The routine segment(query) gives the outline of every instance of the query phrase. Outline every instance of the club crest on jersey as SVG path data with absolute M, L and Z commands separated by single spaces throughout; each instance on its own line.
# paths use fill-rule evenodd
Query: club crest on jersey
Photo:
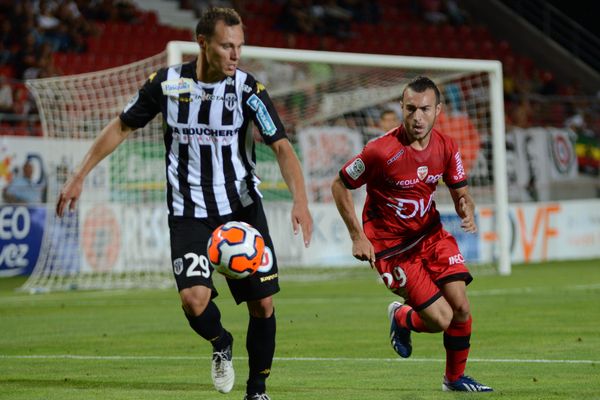
M 234 110 L 236 102 L 237 102 L 237 96 L 233 93 L 227 93 L 225 96 L 224 100 L 224 104 L 227 110 L 232 111 Z
M 353 179 L 355 180 L 359 178 L 364 172 L 365 170 L 365 166 L 363 161 L 359 158 L 357 158 L 357 159 L 347 166 L 345 170 L 348 175 Z
M 417 170 L 417 174 L 418 178 L 422 181 L 427 177 L 428 173 L 428 167 L 426 166 L 419 166 Z
M 193 85 L 193 80 L 189 78 L 178 78 L 180 79 L 167 80 L 161 83 L 162 93 L 167 96 L 172 95 L 183 93 L 191 93 Z

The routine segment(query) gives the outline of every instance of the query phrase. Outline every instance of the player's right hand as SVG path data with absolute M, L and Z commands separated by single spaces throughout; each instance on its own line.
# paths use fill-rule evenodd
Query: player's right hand
M 56 209 L 56 216 L 62 217 L 66 208 L 68 208 L 70 212 L 74 211 L 77 202 L 81 194 L 83 187 L 83 180 L 79 179 L 74 176 L 72 176 L 64 185 L 60 192 L 57 200 Z
M 359 238 L 352 240 L 352 252 L 353 256 L 359 260 L 364 261 L 369 261 L 372 267 L 374 266 L 375 258 L 375 253 L 374 248 L 370 241 L 363 235 Z

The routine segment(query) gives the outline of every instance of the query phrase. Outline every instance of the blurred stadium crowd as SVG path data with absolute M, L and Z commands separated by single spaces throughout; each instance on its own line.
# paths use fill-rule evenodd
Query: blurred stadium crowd
M 232 6 L 242 14 L 246 27 L 246 43 L 251 45 L 320 50 L 460 58 L 497 59 L 503 63 L 506 119 L 507 126 L 527 127 L 536 126 L 571 127 L 584 139 L 600 150 L 600 93 L 590 92 L 581 82 L 558 80 L 552 70 L 548 70 L 526 55 L 517 53 L 508 41 L 495 37 L 457 0 L 381 0 L 373 1 L 349 0 L 171 0 L 173 7 L 200 13 L 209 6 Z M 133 0 L 0 0 L 0 128 L 3 135 L 42 135 L 35 105 L 24 84 L 24 80 L 100 70 L 139 60 L 160 52 L 169 40 L 193 40 L 192 29 L 161 25 L 156 11 L 141 10 Z

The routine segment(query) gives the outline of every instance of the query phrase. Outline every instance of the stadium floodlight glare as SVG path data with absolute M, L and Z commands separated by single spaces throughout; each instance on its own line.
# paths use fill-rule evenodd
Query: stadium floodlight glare
M 492 260 L 497 273 L 510 274 L 509 230 L 502 73 L 501 63 L 497 61 L 382 55 L 267 48 L 244 46 L 242 68 L 252 72 L 267 88 L 293 140 L 302 129 L 313 126 L 348 126 L 366 135 L 372 131 L 377 110 L 397 104 L 403 87 L 413 76 L 424 75 L 431 77 L 441 89 L 444 101 L 444 117 L 439 121 L 443 130 L 458 140 L 470 179 L 470 188 L 477 205 L 493 208 L 492 229 L 494 238 Z M 145 128 L 136 131 L 100 166 L 100 172 L 87 180 L 78 211 L 57 221 L 52 212 L 57 193 L 67 177 L 66 171 L 78 163 L 83 154 L 73 154 L 65 165 L 51 165 L 49 174 L 48 213 L 42 247 L 34 272 L 23 288 L 30 291 L 49 290 L 172 286 L 169 251 L 147 251 L 160 248 L 156 243 L 168 241 L 164 200 L 164 158 L 162 120 L 159 116 Z M 150 74 L 162 67 L 179 63 L 198 54 L 197 42 L 169 42 L 165 51 L 155 56 L 116 68 L 78 75 L 31 80 L 26 83 L 37 102 L 45 138 L 63 139 L 78 145 L 89 144 L 109 121 L 117 116 Z M 452 203 L 445 187 L 439 187 L 435 201 L 443 207 Z M 118 224 L 128 227 L 117 239 L 109 232 Z M 47 152 L 58 151 L 54 142 L 48 139 Z M 261 169 L 260 155 L 257 169 Z

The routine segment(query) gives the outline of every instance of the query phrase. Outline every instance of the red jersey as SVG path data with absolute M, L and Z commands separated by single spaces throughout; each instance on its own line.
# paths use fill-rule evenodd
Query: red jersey
M 428 233 L 441 227 L 440 216 L 435 206 L 434 195 L 439 180 L 443 179 L 450 188 L 459 188 L 467 185 L 467 177 L 457 145 L 453 139 L 433 129 L 428 146 L 423 150 L 417 150 L 411 147 L 404 127 L 401 126 L 370 142 L 364 147 L 361 153 L 347 162 L 340 171 L 340 176 L 347 188 L 354 189 L 366 184 L 367 196 L 362 217 L 365 234 L 374 246 L 377 258 L 384 258 L 408 249 Z

